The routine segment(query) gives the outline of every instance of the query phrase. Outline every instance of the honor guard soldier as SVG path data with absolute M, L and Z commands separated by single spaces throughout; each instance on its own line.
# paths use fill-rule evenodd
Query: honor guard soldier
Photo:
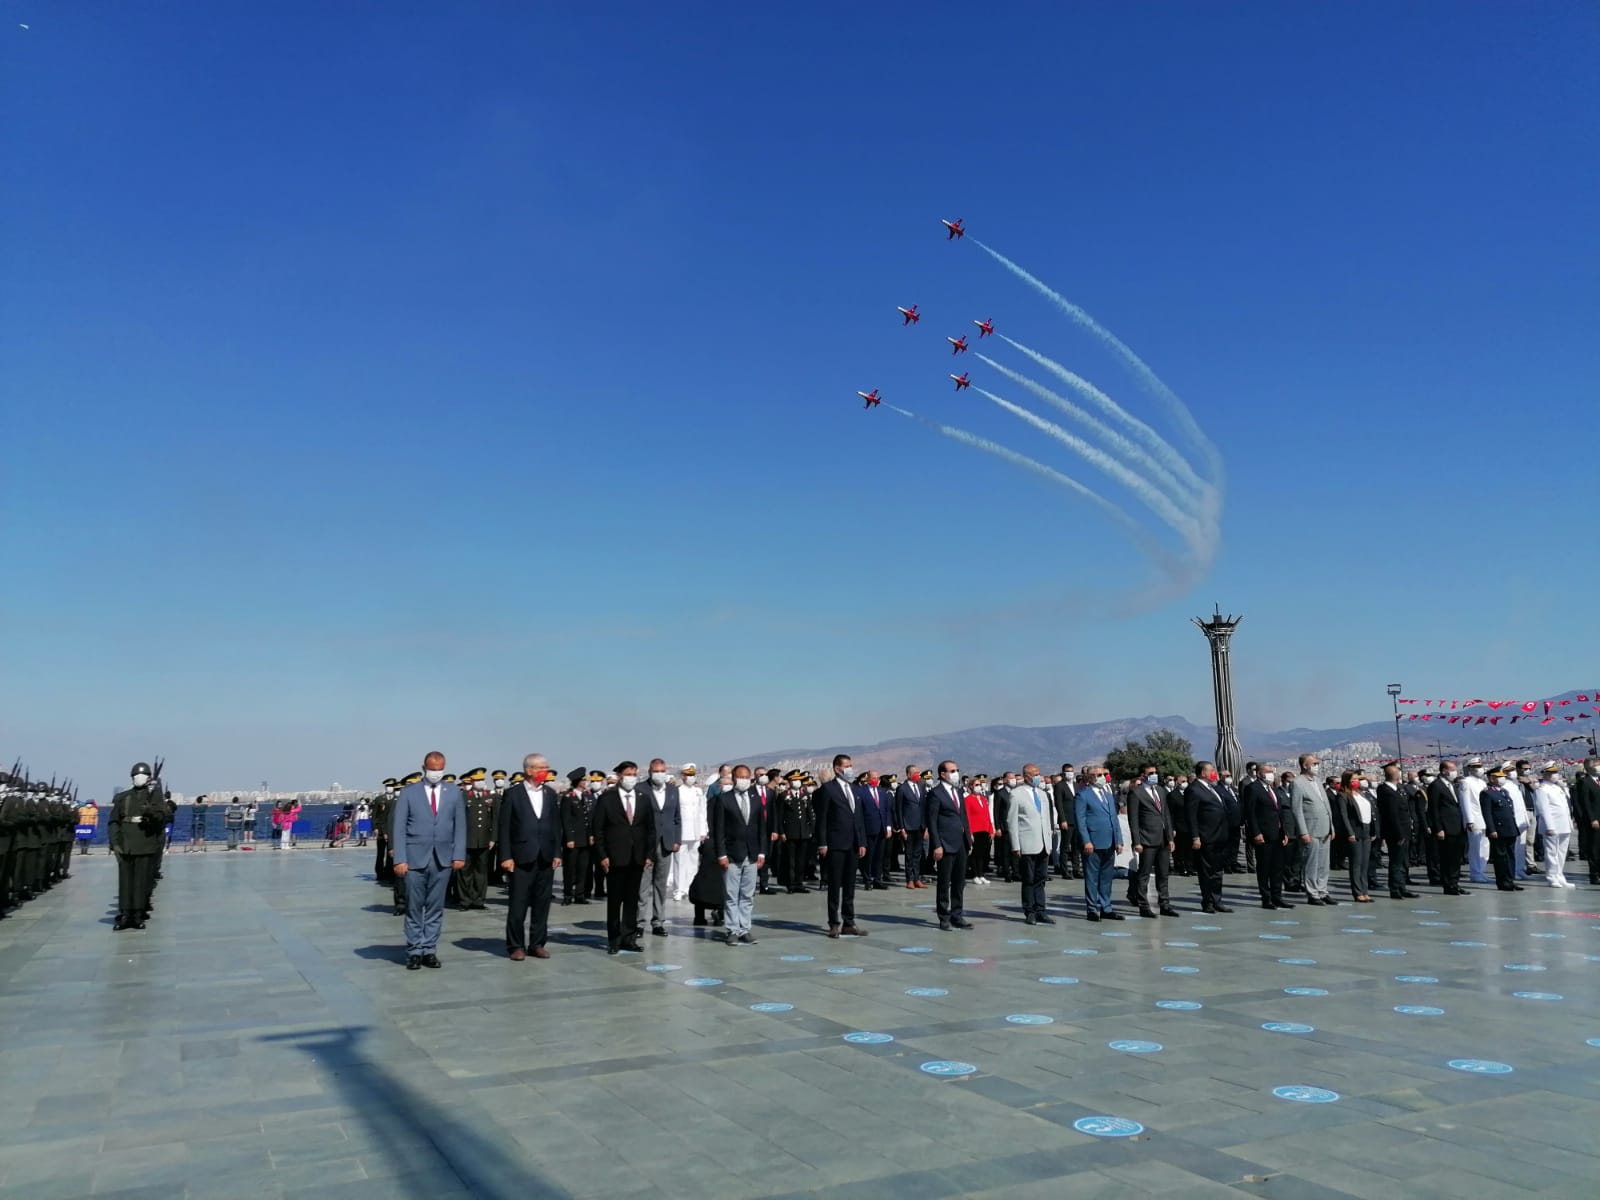
M 591 823 L 594 795 L 587 786 L 591 774 L 580 766 L 567 774 L 569 789 L 560 797 L 559 821 L 562 850 L 562 905 L 587 904 L 592 866 L 592 840 Z
M 118 915 L 112 927 L 116 930 L 145 928 L 156 863 L 162 847 L 167 816 L 166 797 L 155 783 L 149 765 L 139 761 L 130 770 L 132 787 L 118 794 L 113 804 L 109 825 L 112 849 L 118 857 L 119 877 Z
M 12 906 L 15 887 L 16 856 L 15 852 L 16 830 L 20 815 L 21 797 L 14 778 L 8 776 L 6 782 L 0 788 L 0 918 Z
M 388 875 L 392 890 L 394 915 L 404 916 L 407 909 L 407 884 L 404 876 L 395 872 L 392 852 L 393 838 L 394 801 L 392 800 L 385 818 L 385 829 L 389 834 L 389 847 L 386 860 L 389 864 Z M 422 782 L 423 776 L 419 770 L 405 776 L 399 781 L 401 788 Z
M 383 791 L 373 799 L 371 810 L 371 817 L 375 839 L 375 881 L 381 884 L 393 882 L 393 864 L 390 849 L 390 821 L 395 795 L 399 785 L 397 780 L 391 776 L 383 781 Z
M 487 783 L 487 769 L 479 767 L 462 775 L 466 820 L 466 861 L 463 869 L 452 874 L 458 885 L 458 900 L 463 909 L 483 910 L 486 906 L 489 865 L 495 834 L 496 803 Z

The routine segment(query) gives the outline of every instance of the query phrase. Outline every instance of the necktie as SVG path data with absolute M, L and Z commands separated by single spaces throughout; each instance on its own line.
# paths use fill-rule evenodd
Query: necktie
M 749 815 L 748 792 L 738 792 L 737 794 L 742 820 L 748 824 Z
M 852 813 L 855 811 L 853 789 L 846 783 L 841 783 L 846 795 L 849 808 Z
M 633 821 L 633 804 L 632 793 L 626 791 L 622 793 L 627 821 L 631 825 Z
M 430 786 L 429 791 L 430 802 L 433 814 L 437 816 L 438 808 L 437 788 Z
M 1147 789 L 1153 800 L 1155 807 L 1159 813 L 1162 809 L 1162 802 L 1159 789 L 1152 785 Z
M 1032 789 L 1035 801 L 1036 808 L 1036 812 L 1042 815 L 1042 799 L 1039 791 L 1036 787 Z

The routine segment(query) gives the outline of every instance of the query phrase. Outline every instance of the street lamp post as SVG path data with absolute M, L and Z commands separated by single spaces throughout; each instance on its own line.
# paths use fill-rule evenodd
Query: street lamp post
M 1401 737 L 1401 721 L 1398 709 L 1398 699 L 1403 689 L 1403 685 L 1399 683 L 1388 683 L 1387 688 L 1387 693 L 1391 698 L 1394 711 L 1394 717 L 1396 734 L 1397 760 L 1403 763 L 1404 758 Z

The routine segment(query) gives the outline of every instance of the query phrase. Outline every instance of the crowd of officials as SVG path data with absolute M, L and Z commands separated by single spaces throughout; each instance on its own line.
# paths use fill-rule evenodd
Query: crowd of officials
M 455 777 L 435 751 L 420 772 L 389 781 L 371 806 L 378 881 L 391 886 L 395 913 L 406 917 L 407 966 L 435 968 L 443 908 L 483 909 L 492 884 L 510 889 L 506 942 L 510 958 L 547 957 L 548 915 L 558 890 L 562 906 L 605 901 L 608 953 L 639 952 L 646 933 L 665 937 L 668 899 L 692 904 L 695 924 L 717 926 L 729 946 L 752 944 L 755 896 L 825 890 L 828 937 L 867 936 L 856 921 L 855 893 L 896 887 L 935 890 L 934 920 L 942 931 L 967 929 L 964 888 L 1006 881 L 1019 886 L 1023 921 L 1052 924 L 1044 890 L 1049 877 L 1083 880 L 1083 916 L 1090 921 L 1123 921 L 1114 880 L 1126 879 L 1126 908 L 1145 918 L 1177 917 L 1170 879 L 1196 875 L 1201 913 L 1230 913 L 1222 882 L 1229 873 L 1254 874 L 1258 901 L 1265 909 L 1338 905 L 1332 876 L 1346 874 L 1350 903 L 1370 903 L 1381 885 L 1392 900 L 1416 899 L 1423 879 L 1449 896 L 1469 896 L 1462 879 L 1518 891 L 1534 875 L 1553 887 L 1573 887 L 1564 872 L 1575 851 L 1588 863 L 1588 882 L 1600 886 L 1600 759 L 1588 759 L 1572 777 L 1560 764 L 1453 762 L 1405 773 L 1397 763 L 1323 777 L 1317 755 L 1302 755 L 1292 771 L 1250 762 L 1241 780 L 1203 760 L 1185 774 L 1163 773 L 1152 764 L 1121 780 L 1098 764 L 1046 774 L 1036 765 L 968 778 L 948 759 L 931 771 L 909 764 L 904 776 L 854 769 L 848 755 L 837 756 L 821 782 L 807 772 L 722 765 L 704 788 L 696 765 L 622 762 L 609 772 L 574 769 L 561 782 L 542 755 L 529 755 L 517 774 L 476 769 Z

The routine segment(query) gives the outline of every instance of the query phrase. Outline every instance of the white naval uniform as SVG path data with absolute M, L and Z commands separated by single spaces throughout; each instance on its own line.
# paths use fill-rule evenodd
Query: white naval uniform
M 1488 841 L 1480 797 L 1487 787 L 1486 780 L 1465 774 L 1456 782 L 1456 790 L 1464 824 L 1470 827 L 1475 825 L 1477 832 L 1468 832 L 1468 865 L 1470 881 L 1480 883 L 1487 883 Z
M 674 897 L 686 895 L 698 869 L 700 841 L 709 833 L 705 793 L 699 786 L 685 783 L 679 785 L 679 794 L 682 834 L 679 851 L 674 855 L 669 885 Z
M 1546 781 L 1536 785 L 1533 796 L 1538 828 L 1542 833 L 1544 851 L 1546 882 L 1550 887 L 1575 888 L 1565 877 L 1564 868 L 1573 826 L 1568 798 L 1560 784 Z

